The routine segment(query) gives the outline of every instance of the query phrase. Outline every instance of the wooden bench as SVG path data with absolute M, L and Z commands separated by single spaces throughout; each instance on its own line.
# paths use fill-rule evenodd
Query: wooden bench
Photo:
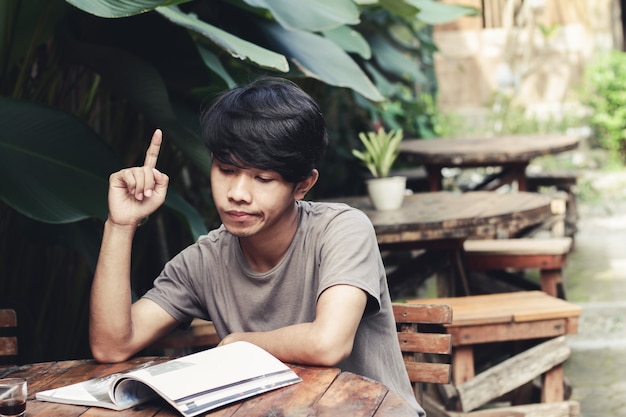
M 14 362 L 14 358 L 18 353 L 17 326 L 17 319 L 16 312 L 12 309 L 0 309 L 0 366 Z
M 567 237 L 556 238 L 532 239 L 534 238 L 470 240 L 464 242 L 463 262 L 467 271 L 485 271 L 515 269 L 521 270 L 528 269 L 538 269 L 540 273 L 540 284 L 541 290 L 553 296 L 565 299 L 565 292 L 563 276 L 563 269 L 572 246 L 572 237 Z
M 533 402 L 520 394 L 528 391 L 523 389 L 538 377 L 542 379 L 540 401 L 546 409 L 574 409 L 576 405 L 565 400 L 565 385 L 563 363 L 571 354 L 564 335 L 576 333 L 581 308 L 564 300 L 549 295 L 541 291 L 522 291 L 522 292 L 430 299 L 416 299 L 408 302 L 426 304 L 435 302 L 450 305 L 453 311 L 453 322 L 442 326 L 452 337 L 453 350 L 452 357 L 452 379 L 457 398 L 443 398 L 442 407 L 435 415 L 475 415 L 469 413 L 509 393 L 511 400 L 510 414 L 503 413 L 498 415 L 512 415 L 521 417 L 526 415 L 516 406 Z M 460 412 L 468 414 L 445 414 L 445 410 Z M 478 357 L 483 353 L 486 357 L 479 361 Z M 546 413 L 541 415 L 552 416 L 557 414 Z

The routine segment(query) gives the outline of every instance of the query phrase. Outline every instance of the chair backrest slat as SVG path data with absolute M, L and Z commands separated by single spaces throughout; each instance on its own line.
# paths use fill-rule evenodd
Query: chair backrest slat
M 0 356 L 12 356 L 17 355 L 18 351 L 17 340 L 17 336 L 15 336 L 17 325 L 17 319 L 15 311 L 11 309 L 0 309 Z
M 451 366 L 449 362 L 449 358 L 452 352 L 452 344 L 451 335 L 442 333 L 420 331 L 420 326 L 448 324 L 452 322 L 452 310 L 449 305 L 441 304 L 423 304 L 393 303 L 393 310 L 397 328 L 400 346 L 407 371 L 418 401 L 422 400 L 421 383 L 448 384 L 451 380 Z M 447 356 L 447 360 L 439 360 L 443 356 Z

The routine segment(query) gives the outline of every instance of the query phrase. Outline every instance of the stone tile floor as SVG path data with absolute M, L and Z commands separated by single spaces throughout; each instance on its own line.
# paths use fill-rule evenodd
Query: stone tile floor
M 626 173 L 600 175 L 585 178 L 592 182 L 600 198 L 590 203 L 581 202 L 577 233 L 575 237 L 575 247 L 569 258 L 564 272 L 568 300 L 582 306 L 583 310 L 579 325 L 579 333 L 568 338 L 572 352 L 565 364 L 565 374 L 573 388 L 572 399 L 580 402 L 582 417 L 626 417 L 626 198 Z

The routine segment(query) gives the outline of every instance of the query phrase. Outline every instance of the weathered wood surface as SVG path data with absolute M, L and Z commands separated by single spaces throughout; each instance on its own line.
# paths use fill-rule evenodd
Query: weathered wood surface
M 473 378 L 457 386 L 458 394 L 460 399 L 461 411 L 471 411 L 517 388 L 563 363 L 570 356 L 570 349 L 563 335 L 522 352 L 484 371 Z M 562 379 L 560 383 L 562 388 Z M 561 401 L 563 400 L 561 392 Z
M 549 295 L 541 291 L 520 291 L 520 292 L 496 294 L 479 295 L 467 297 L 458 297 L 427 299 L 416 299 L 408 302 L 425 304 L 437 302 L 451 306 L 453 310 L 453 323 L 447 326 L 449 330 L 458 327 L 463 327 L 504 323 L 519 323 L 563 319 L 572 320 L 572 325 L 559 330 L 566 334 L 577 332 L 576 321 L 582 311 L 581 307 Z M 453 344 L 465 344 L 464 339 L 453 337 Z
M 10 356 L 17 355 L 18 351 L 17 337 L 15 336 L 16 332 L 17 320 L 15 311 L 11 309 L 0 309 L 0 327 L 9 332 L 7 333 L 0 333 L 0 356 Z
M 487 138 L 439 138 L 430 140 L 416 139 L 405 139 L 400 143 L 400 154 L 408 160 L 422 164 L 446 166 L 457 166 L 461 167 L 499 165 L 513 163 L 527 163 L 535 157 L 568 151 L 577 148 L 581 137 L 568 135 L 512 135 Z
M 517 193 L 475 192 L 462 193 L 441 192 L 426 192 L 406 196 L 403 205 L 400 209 L 391 211 L 375 211 L 368 197 L 346 197 L 336 201 L 344 202 L 365 212 L 374 226 L 379 244 L 417 243 L 421 241 L 462 240 L 472 237 L 495 237 L 510 236 L 527 227 L 547 220 L 551 215 L 551 197 L 542 194 L 521 192 Z
M 504 185 L 516 182 L 519 191 L 528 191 L 526 170 L 531 160 L 539 156 L 558 153 L 577 148 L 580 137 L 563 135 L 513 135 L 488 138 L 467 138 L 459 139 L 441 138 L 430 140 L 403 140 L 400 145 L 401 158 L 407 161 L 424 165 L 428 178 L 429 188 L 432 192 L 442 190 L 442 167 L 458 167 L 462 168 L 496 166 L 501 168 L 500 172 L 488 176 L 477 188 L 485 190 L 494 190 Z
M 469 240 L 463 243 L 465 252 L 469 254 L 492 255 L 501 255 L 505 254 L 512 255 L 542 255 L 546 254 L 553 255 L 562 255 L 570 252 L 573 241 L 571 237 L 553 237 L 542 239 L 521 238 L 513 239 L 501 239 Z
M 415 411 L 400 397 L 381 384 L 354 374 L 333 368 L 308 367 L 293 365 L 292 369 L 302 378 L 303 382 L 241 401 L 207 414 L 207 416 L 220 417 L 286 415 L 301 415 L 330 416 L 397 417 L 416 416 Z M 131 409 L 118 412 L 99 408 L 59 404 L 34 400 L 34 396 L 37 392 L 125 370 L 149 361 L 160 362 L 171 358 L 155 357 L 134 359 L 120 364 L 98 364 L 91 360 L 79 360 L 33 364 L 1 369 L 0 375 L 22 377 L 28 380 L 29 387 L 28 392 L 27 415 L 31 417 L 48 417 L 52 416 L 75 417 L 81 416 L 86 417 L 178 417 L 179 415 L 163 402 L 154 402 Z
M 398 339 L 410 380 L 414 385 L 418 399 L 421 395 L 418 384 L 425 383 L 448 384 L 451 379 L 451 367 L 449 363 L 438 363 L 431 360 L 431 354 L 442 355 L 450 355 L 452 351 L 451 335 L 443 333 L 424 333 L 419 331 L 419 324 L 439 324 L 452 323 L 452 310 L 449 306 L 442 304 L 419 304 L 393 303 L 393 311 L 398 333 Z
M 438 400 L 428 396 L 425 396 L 424 406 L 427 412 L 428 417 L 580 417 L 580 404 L 576 401 L 565 401 L 559 402 L 530 404 L 511 406 L 506 406 L 468 412 L 463 412 L 451 411 L 444 408 Z

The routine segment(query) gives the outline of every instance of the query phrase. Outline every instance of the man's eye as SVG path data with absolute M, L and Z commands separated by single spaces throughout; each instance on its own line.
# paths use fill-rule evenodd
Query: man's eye
M 234 172 L 232 169 L 227 168 L 223 167 L 219 167 L 220 172 L 221 172 L 225 174 L 230 174 Z
M 269 178 L 257 176 L 256 179 L 260 182 L 264 183 L 268 183 L 274 180 L 271 178 Z

